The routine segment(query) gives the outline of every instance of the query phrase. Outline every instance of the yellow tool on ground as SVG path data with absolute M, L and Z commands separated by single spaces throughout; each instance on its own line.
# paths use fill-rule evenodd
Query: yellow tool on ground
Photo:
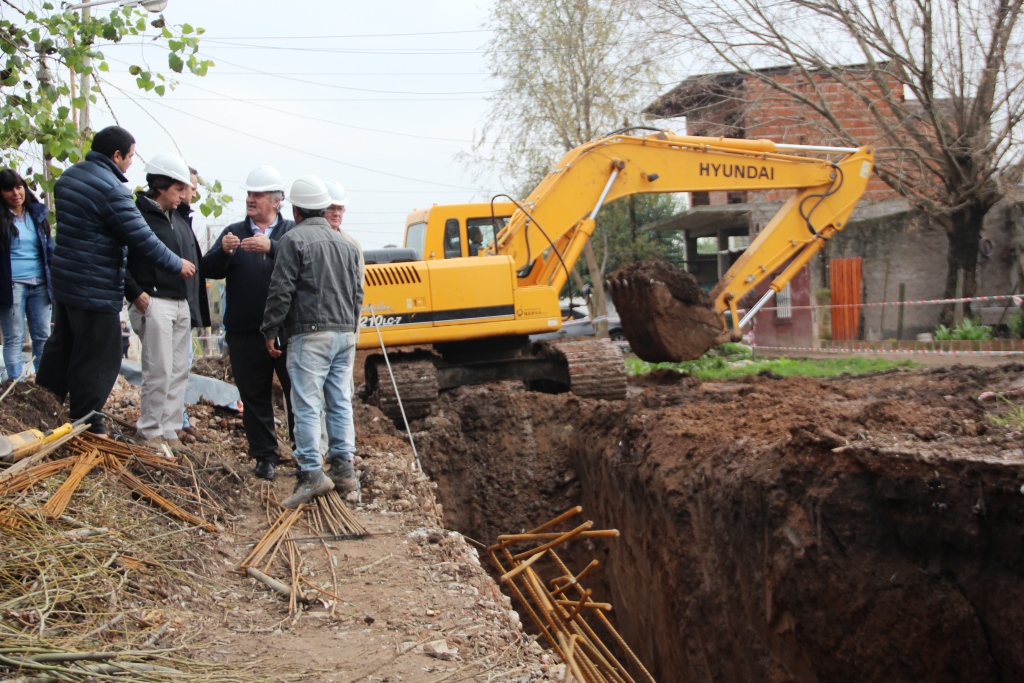
M 16 462 L 38 451 L 46 445 L 69 434 L 78 425 L 92 418 L 95 413 L 91 412 L 84 417 L 45 432 L 33 429 L 10 435 L 0 435 L 0 462 Z

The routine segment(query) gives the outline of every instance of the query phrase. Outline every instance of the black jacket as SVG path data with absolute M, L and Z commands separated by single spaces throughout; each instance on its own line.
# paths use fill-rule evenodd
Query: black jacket
M 294 221 L 284 219 L 279 213 L 277 224 L 271 234 L 271 250 L 269 254 L 248 253 L 239 248 L 230 256 L 222 248 L 222 239 L 229 231 L 242 239 L 254 236 L 254 228 L 249 218 L 230 225 L 224 230 L 207 254 L 202 257 L 201 266 L 205 277 L 212 279 L 225 279 L 226 289 L 223 321 L 226 332 L 233 333 L 260 332 L 271 279 L 274 268 L 278 244 L 283 236 L 294 227 Z
M 111 159 L 97 152 L 88 152 L 85 160 L 64 171 L 56 182 L 54 191 L 57 222 L 54 257 L 51 266 L 51 276 L 54 299 L 67 306 L 98 312 L 119 312 L 122 308 L 127 245 L 162 270 L 179 274 L 182 267 L 181 259 L 159 241 L 140 214 L 124 184 L 127 180 Z
M 195 263 L 197 270 L 195 277 L 198 282 L 199 309 L 194 311 L 190 301 L 191 324 L 193 328 L 211 327 L 211 321 L 207 288 L 205 275 L 201 266 L 202 252 L 199 242 L 192 228 L 192 210 L 190 206 L 182 202 L 176 211 L 178 217 L 174 220 L 175 224 L 187 224 L 187 233 L 183 228 L 181 233 L 187 240 L 191 239 L 196 258 Z M 185 254 L 189 253 L 187 246 L 183 244 L 183 250 Z
M 144 292 L 152 297 L 177 300 L 186 299 L 186 281 L 178 274 L 173 275 L 156 267 L 136 250 L 129 248 L 127 260 L 127 271 L 125 275 L 125 298 L 131 303 Z M 156 202 L 141 194 L 136 201 L 136 205 L 149 227 L 161 242 L 177 256 L 182 257 L 181 230 L 175 230 L 172 223 Z
M 25 201 L 24 209 L 35 226 L 35 237 L 39 240 L 44 274 L 48 297 L 52 302 L 53 296 L 50 268 L 54 250 L 54 246 L 49 223 L 47 218 L 48 210 L 42 203 Z M 11 308 L 13 304 L 13 283 L 11 265 L 11 240 L 10 236 L 5 242 L 0 243 L 0 308 Z M 13 222 L 13 214 L 6 206 L 0 209 L 11 213 L 11 219 Z M 19 235 L 19 239 L 28 239 L 28 235 Z

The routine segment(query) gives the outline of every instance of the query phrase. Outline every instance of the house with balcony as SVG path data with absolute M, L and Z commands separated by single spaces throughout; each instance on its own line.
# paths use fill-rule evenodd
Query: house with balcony
M 938 305 L 861 306 L 866 303 L 935 300 L 943 297 L 947 267 L 947 239 L 944 230 L 915 213 L 905 199 L 874 176 L 850 221 L 754 321 L 756 339 L 759 346 L 817 348 L 824 340 L 858 340 L 913 339 L 918 333 L 934 331 L 940 311 Z M 644 113 L 683 134 L 771 140 L 779 143 L 846 147 L 850 143 L 832 136 L 818 114 L 789 95 L 772 88 L 753 75 L 733 72 L 695 76 L 684 80 L 646 108 Z M 791 193 L 782 190 L 763 192 L 690 192 L 687 210 L 644 229 L 682 233 L 686 247 L 686 268 L 708 289 L 717 282 Z M 1015 241 L 1024 247 L 1024 225 L 1018 205 L 1010 201 L 992 210 L 987 218 L 978 265 L 978 296 L 1023 292 L 1022 272 Z M 828 74 L 815 74 L 811 83 L 797 67 L 778 67 L 759 72 L 793 89 L 810 88 L 821 94 L 832 114 L 863 144 L 871 145 L 881 137 L 862 101 Z M 1011 311 L 1003 302 L 974 308 L 986 324 L 1005 324 Z M 903 85 L 894 78 L 884 85 L 903 98 Z M 845 68 L 844 77 L 857 77 L 857 65 Z M 811 301 L 834 306 L 812 311 Z M 764 283 L 750 299 L 755 300 L 768 289 Z

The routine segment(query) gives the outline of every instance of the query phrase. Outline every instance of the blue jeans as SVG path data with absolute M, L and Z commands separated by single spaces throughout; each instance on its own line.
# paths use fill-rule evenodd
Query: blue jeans
M 14 282 L 13 287 L 13 307 L 0 310 L 0 326 L 2 330 L 4 345 L 3 352 L 5 368 L 9 378 L 13 380 L 19 378 L 23 369 L 23 359 L 22 352 L 26 316 L 32 343 L 32 353 L 35 367 L 38 368 L 45 344 L 50 335 L 51 307 L 45 283 L 33 285 Z
M 292 387 L 291 393 L 295 424 L 294 434 L 296 445 L 294 454 L 301 471 L 314 471 L 322 467 L 319 445 L 321 430 L 321 409 L 325 411 L 329 442 L 328 459 L 353 460 L 355 452 L 355 435 L 352 406 L 352 377 L 355 353 L 355 334 L 337 331 L 323 331 L 296 335 L 289 339 L 287 365 Z

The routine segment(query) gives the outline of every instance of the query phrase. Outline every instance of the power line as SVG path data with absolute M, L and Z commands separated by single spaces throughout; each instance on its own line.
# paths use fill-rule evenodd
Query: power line
M 384 94 L 422 95 L 427 96 L 450 95 L 466 95 L 470 94 L 485 95 L 493 94 L 497 91 L 468 91 L 441 93 L 406 91 L 394 91 L 360 88 L 330 84 L 302 79 L 287 78 L 274 73 L 223 60 L 204 52 L 202 56 L 239 68 L 246 69 L 251 72 L 285 80 L 291 83 L 300 83 L 312 85 L 319 87 L 351 91 Z
M 157 100 L 150 99 L 146 101 L 166 108 L 185 116 L 196 119 L 208 124 L 234 132 L 234 133 L 316 158 L 328 161 L 343 166 L 395 178 L 442 187 L 478 192 L 479 190 L 456 185 L 420 179 L 387 172 L 338 160 L 338 159 L 297 148 L 269 139 L 239 130 L 230 126 L 216 122 L 176 108 Z M 123 93 L 123 89 L 113 86 Z
M 338 126 L 351 129 L 426 140 L 452 142 L 463 144 L 471 144 L 473 140 L 456 139 L 419 135 L 390 130 L 384 130 L 353 125 L 327 119 L 324 119 L 256 103 L 257 101 L 226 95 L 216 98 L 209 98 L 213 101 L 233 101 L 248 104 L 264 109 L 304 119 Z M 182 80 L 182 84 L 207 93 L 218 94 L 214 91 Z M 175 98 L 176 101 L 190 98 Z M 278 97 L 275 101 L 281 101 Z
M 279 102 L 283 99 L 292 102 L 478 102 L 483 101 L 487 98 L 294 98 L 290 97 L 286 98 L 278 97 L 274 98 L 246 98 L 243 102 Z M 225 98 L 205 97 L 175 97 L 175 101 L 194 101 L 198 102 L 225 101 Z M 128 97 L 112 97 L 108 99 L 116 100 L 131 99 Z
M 223 36 L 219 38 L 212 38 L 204 34 L 200 39 L 213 41 L 222 40 L 306 40 L 329 39 L 370 38 L 393 37 L 428 36 L 437 35 L 448 35 L 472 33 L 493 33 L 494 29 L 474 29 L 470 30 L 441 31 L 431 32 L 392 33 L 384 34 L 352 34 L 309 36 Z

